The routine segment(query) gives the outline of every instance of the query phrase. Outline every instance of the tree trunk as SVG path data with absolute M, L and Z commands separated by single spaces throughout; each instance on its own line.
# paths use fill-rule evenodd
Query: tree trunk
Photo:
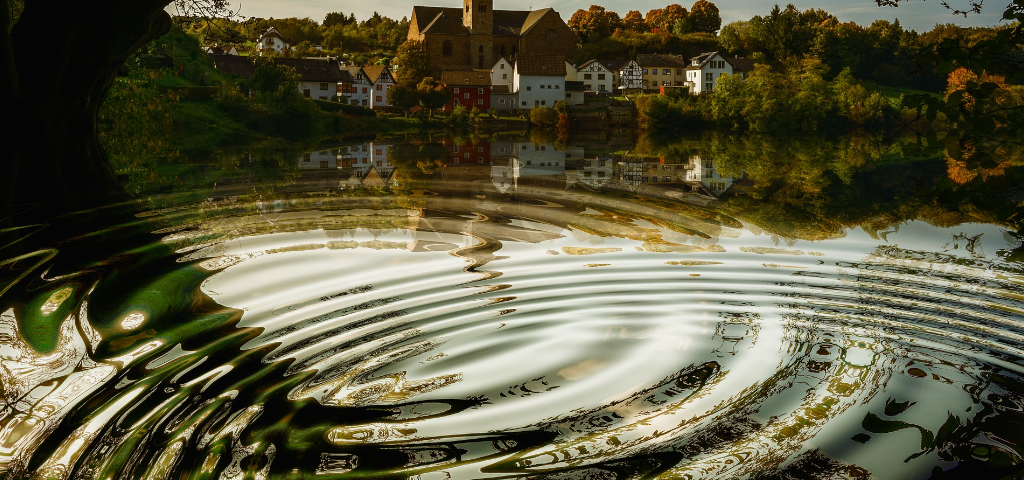
M 97 139 L 97 114 L 115 77 L 129 55 L 141 46 L 166 32 L 170 26 L 170 17 L 163 9 L 171 0 L 40 1 L 26 0 L 24 10 L 9 34 L 3 32 L 0 53 L 4 71 L 0 86 L 0 103 L 4 104 L 10 122 L 8 148 L 12 152 L 0 161 L 0 222 L 27 205 L 42 205 L 55 213 L 100 205 L 128 198 Z M 4 12 L 8 11 L 8 0 L 0 0 Z

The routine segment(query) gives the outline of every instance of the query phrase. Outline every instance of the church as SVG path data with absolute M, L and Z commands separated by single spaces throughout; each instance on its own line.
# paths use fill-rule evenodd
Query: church
M 577 48 L 577 37 L 556 11 L 550 8 L 532 11 L 493 10 L 493 0 L 463 0 L 463 8 L 417 6 L 413 8 L 408 39 L 421 42 L 425 45 L 434 69 L 443 71 L 450 70 L 489 69 L 501 58 L 511 59 L 518 55 L 560 54 L 573 63 Z

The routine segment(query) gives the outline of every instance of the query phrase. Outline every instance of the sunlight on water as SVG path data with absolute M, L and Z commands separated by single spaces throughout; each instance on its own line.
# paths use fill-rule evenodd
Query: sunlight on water
M 510 478 L 741 478 L 758 475 L 788 475 L 792 478 L 922 478 L 969 460 L 1004 468 L 1020 462 L 1024 361 L 1024 273 L 997 254 L 1016 242 L 996 226 L 970 223 L 944 229 L 913 221 L 879 234 L 855 228 L 824 242 L 785 239 L 706 206 L 575 192 L 537 192 L 534 198 L 468 197 L 437 190 L 402 199 L 330 198 L 270 202 L 227 199 L 156 211 L 75 241 L 82 259 L 51 262 L 43 250 L 4 262 L 4 289 L 14 296 L 0 316 L 0 378 L 3 390 L 0 466 L 13 478 L 279 478 L 360 476 L 427 479 Z M 117 251 L 103 247 L 103 238 L 118 242 Z

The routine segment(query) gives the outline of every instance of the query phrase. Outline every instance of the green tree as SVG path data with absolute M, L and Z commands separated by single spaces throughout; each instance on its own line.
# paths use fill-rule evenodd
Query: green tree
M 390 105 L 406 110 L 406 114 L 413 107 L 419 105 L 419 100 L 415 86 L 407 82 L 400 82 L 390 87 L 387 92 L 387 100 Z
M 424 108 L 428 109 L 430 116 L 432 117 L 433 110 L 444 107 L 450 100 L 450 92 L 447 87 L 433 77 L 428 77 L 423 79 L 416 87 L 420 105 Z
M 431 71 L 429 55 L 423 43 L 417 41 L 409 40 L 400 45 L 391 63 L 400 83 L 407 83 L 414 89 L 416 85 L 429 75 Z

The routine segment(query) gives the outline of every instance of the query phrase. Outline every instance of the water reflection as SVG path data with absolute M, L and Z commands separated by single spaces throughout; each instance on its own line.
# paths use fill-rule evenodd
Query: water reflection
M 813 221 L 849 196 L 793 210 L 792 192 L 822 183 L 818 174 L 798 189 L 735 172 L 729 152 L 695 144 L 657 152 L 615 152 L 498 137 L 465 141 L 382 141 L 326 146 L 298 159 L 285 183 L 220 182 L 205 201 L 165 206 L 74 236 L 55 226 L 25 232 L 32 241 L 7 245 L 0 273 L 0 379 L 5 397 L 0 417 L 0 465 L 10 478 L 351 478 L 927 478 L 956 473 L 991 479 L 1018 473 L 1024 454 L 1024 325 L 1024 269 L 1004 254 L 1021 248 L 1007 221 L 933 224 L 951 212 L 934 200 L 923 220 L 856 223 L 850 211 L 822 227 Z M 993 216 L 1004 204 L 989 201 L 970 218 Z M 89 213 L 68 216 L 89 225 Z M 875 213 L 901 209 L 875 205 Z

